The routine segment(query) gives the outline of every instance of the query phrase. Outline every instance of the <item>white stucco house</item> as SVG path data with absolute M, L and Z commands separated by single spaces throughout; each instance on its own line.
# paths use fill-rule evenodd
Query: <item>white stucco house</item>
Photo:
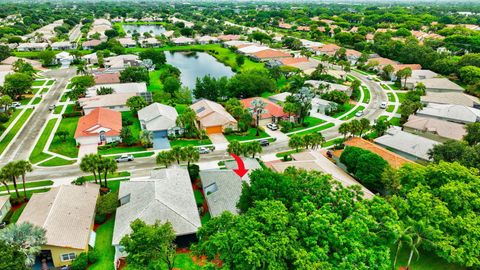
M 120 138 L 120 134 L 122 127 L 122 120 L 120 112 L 104 108 L 96 108 L 87 115 L 80 118 L 76 129 L 75 136 L 76 142 L 81 145 L 88 144 L 96 144 L 109 143 L 122 140 Z

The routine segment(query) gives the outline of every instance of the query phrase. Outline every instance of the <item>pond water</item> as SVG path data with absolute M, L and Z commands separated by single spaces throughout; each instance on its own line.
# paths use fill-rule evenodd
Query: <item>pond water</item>
M 218 61 L 212 56 L 207 53 L 201 52 L 165 52 L 167 63 L 178 68 L 181 72 L 180 79 L 183 85 L 188 87 L 191 89 L 195 88 L 196 78 L 202 78 L 207 75 L 209 75 L 215 78 L 219 78 L 225 76 L 229 78 L 236 74 L 231 69 L 231 68 Z
M 139 25 L 135 24 L 123 24 L 123 28 L 126 33 L 131 34 L 136 30 L 139 34 L 143 35 L 143 33 L 147 32 L 151 34 L 153 36 L 158 36 L 165 32 L 166 30 L 164 27 L 158 24 L 143 24 Z

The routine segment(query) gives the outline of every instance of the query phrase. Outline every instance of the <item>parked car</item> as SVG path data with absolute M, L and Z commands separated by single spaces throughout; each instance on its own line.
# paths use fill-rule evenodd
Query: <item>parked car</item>
M 279 130 L 278 129 L 278 125 L 274 123 L 270 123 L 266 125 L 267 127 L 268 128 L 273 131 Z
M 262 147 L 269 146 L 269 144 L 270 144 L 268 140 L 260 140 L 259 142 Z
M 387 105 L 387 102 L 382 102 L 380 106 L 381 109 L 386 109 Z
M 364 114 L 363 110 L 358 111 L 355 115 L 356 117 L 360 117 L 364 115 Z
M 133 155 L 129 154 L 127 155 L 122 155 L 119 157 L 115 158 L 116 162 L 118 163 L 122 162 L 126 162 L 133 161 L 134 159 Z
M 54 110 L 56 106 L 54 105 L 49 105 L 48 110 L 49 108 L 49 112 L 50 111 Z
M 210 149 L 209 149 L 205 147 L 199 147 L 198 150 L 199 153 L 202 154 L 207 154 L 211 152 Z
M 12 107 L 16 108 L 21 107 L 21 103 L 19 102 L 13 102 L 11 106 Z

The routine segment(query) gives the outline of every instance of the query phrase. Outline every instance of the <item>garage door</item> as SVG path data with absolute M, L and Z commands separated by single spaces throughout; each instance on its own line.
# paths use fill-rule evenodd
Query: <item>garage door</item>
M 206 133 L 209 134 L 222 133 L 222 126 L 214 126 L 212 127 L 207 127 L 206 129 Z
M 169 139 L 168 141 L 167 135 L 167 131 L 155 131 L 153 134 L 153 145 L 154 149 L 158 150 L 161 149 L 166 149 L 170 148 Z

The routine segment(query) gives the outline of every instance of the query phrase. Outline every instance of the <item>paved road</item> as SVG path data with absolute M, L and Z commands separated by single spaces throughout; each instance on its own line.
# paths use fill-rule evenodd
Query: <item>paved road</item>
M 69 34 L 69 41 L 71 42 L 75 42 L 80 38 L 81 34 L 81 29 L 82 23 L 78 24 L 73 28 Z
M 28 160 L 29 155 L 35 144 L 38 136 L 43 126 L 46 122 L 50 113 L 47 106 L 53 105 L 58 101 L 69 80 L 75 75 L 75 68 L 68 68 L 70 69 L 52 70 L 43 73 L 45 77 L 57 79 L 56 81 L 48 93 L 43 96 L 42 100 L 38 105 L 34 105 L 36 108 L 33 113 L 24 125 L 24 126 L 17 138 L 9 146 L 6 150 L 0 161 L 1 165 L 14 160 L 22 160 L 20 159 Z

